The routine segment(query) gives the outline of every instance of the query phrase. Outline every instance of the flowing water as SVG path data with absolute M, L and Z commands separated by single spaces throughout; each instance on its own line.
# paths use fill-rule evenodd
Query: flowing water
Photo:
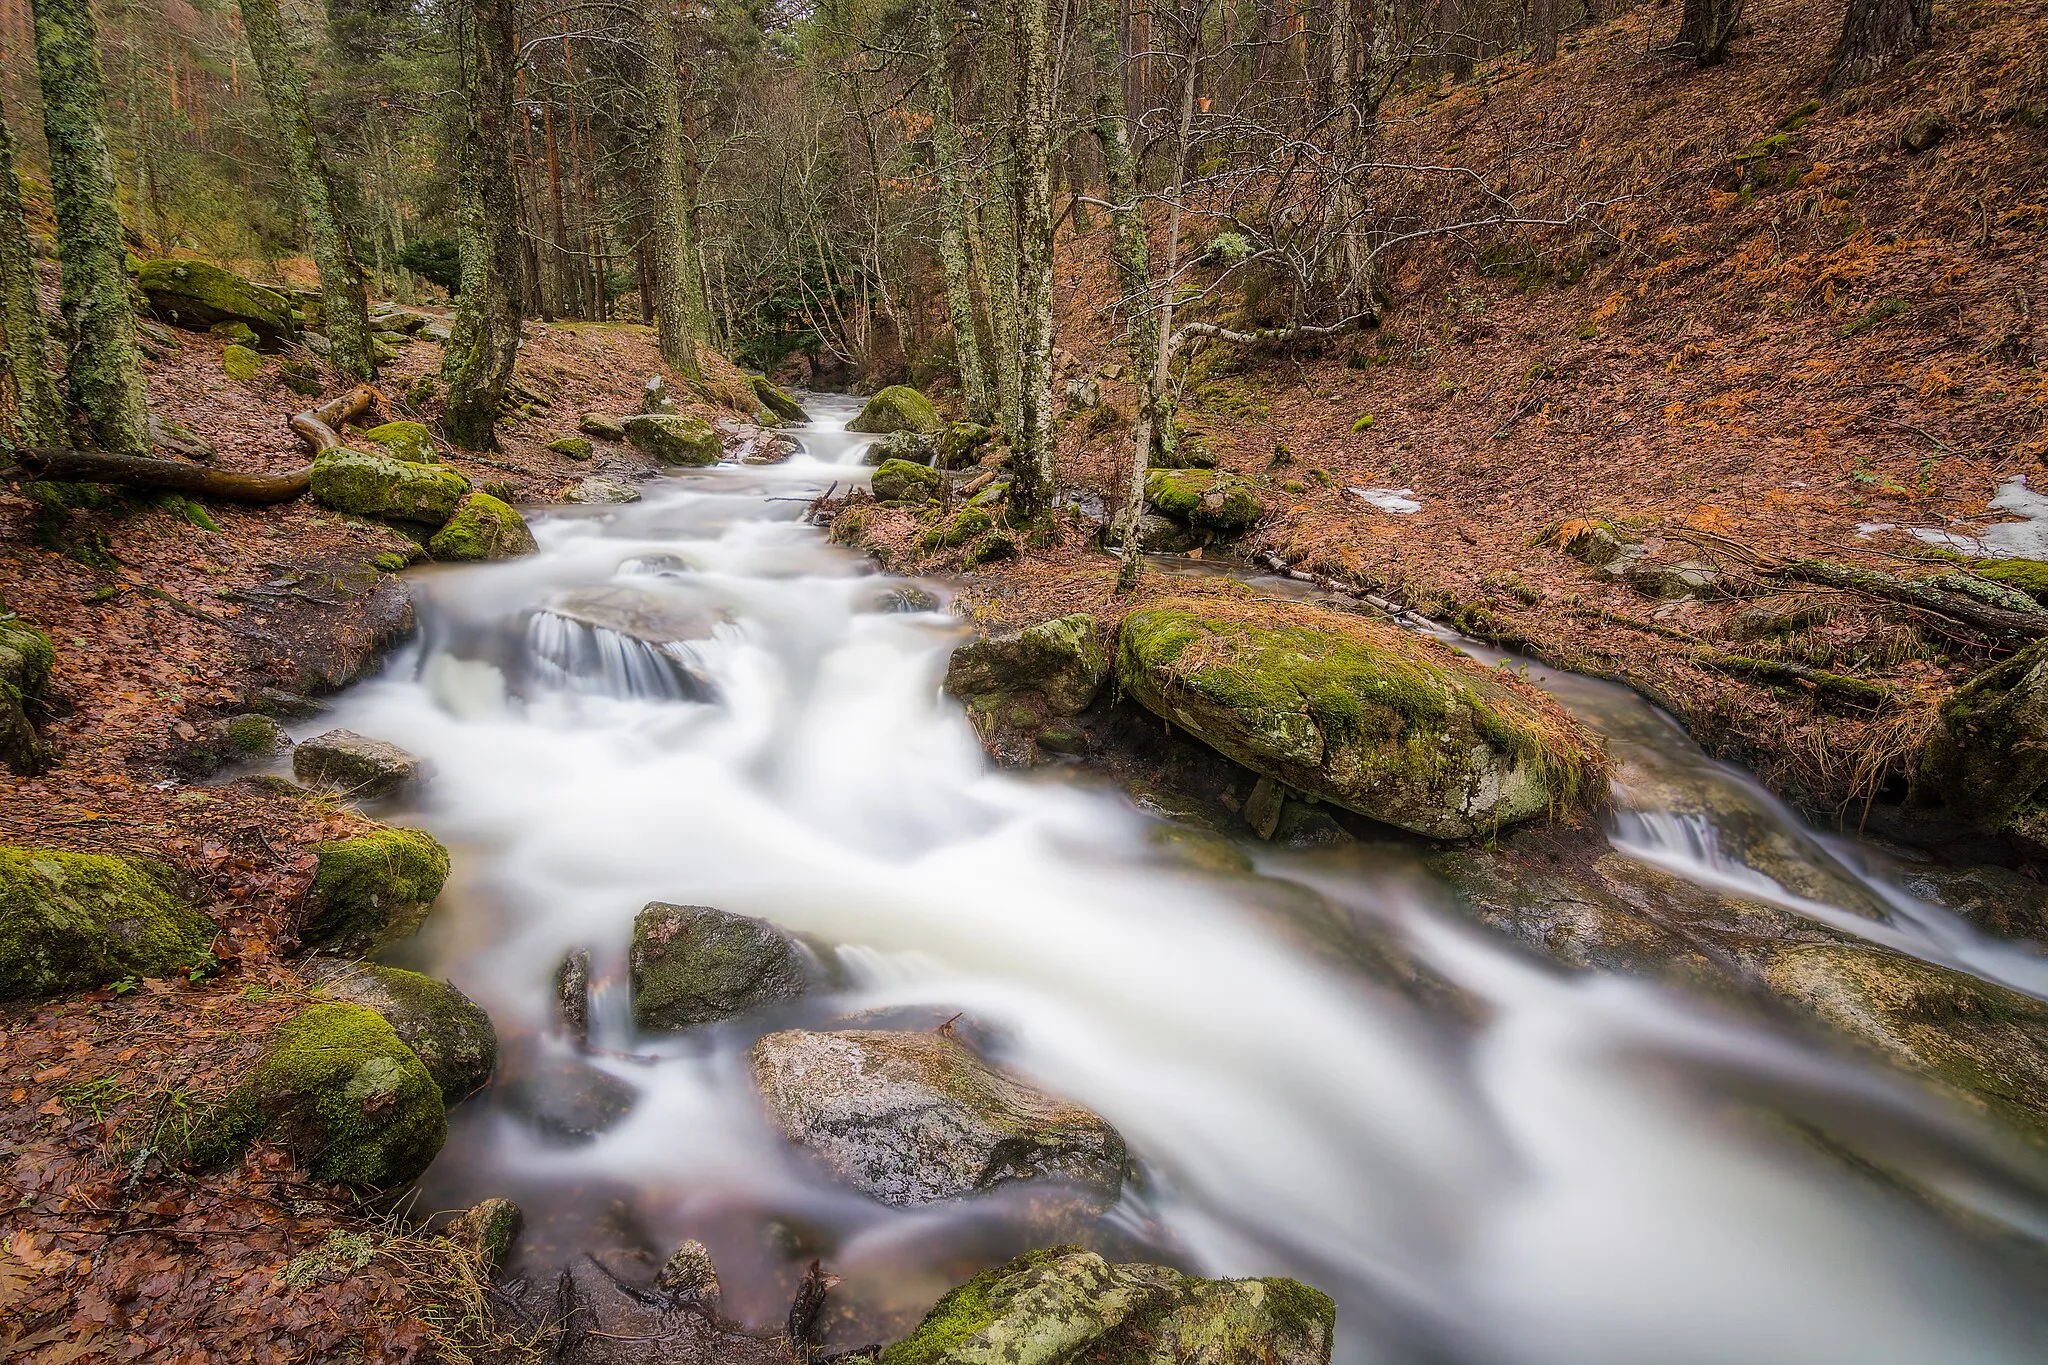
M 436 771 L 408 819 L 452 846 L 458 872 L 428 928 L 397 960 L 448 976 L 492 1012 L 512 1078 L 569 1064 L 551 1023 L 553 973 L 565 950 L 588 948 L 597 977 L 589 1062 L 638 1092 L 630 1113 L 594 1140 L 571 1146 L 536 1124 L 505 1080 L 458 1109 L 424 1196 L 436 1208 L 507 1194 L 529 1210 L 524 1260 L 541 1271 L 581 1246 L 709 1244 L 737 1317 L 774 1325 L 802 1261 L 822 1253 L 863 1320 L 835 1328 L 840 1348 L 902 1328 L 960 1277 L 1053 1235 L 1217 1275 L 1298 1274 L 1340 1302 L 1340 1360 L 1643 1365 L 1719 1362 L 2037 1362 L 2048 1357 L 2048 1183 L 2033 1159 L 1893 1074 L 1635 979 L 1562 975 L 1448 914 L 1448 898 L 1397 845 L 1261 856 L 1259 876 L 1208 875 L 1164 857 L 1129 800 L 1073 779 L 992 771 L 939 681 L 962 628 L 800 520 L 816 491 L 860 476 L 846 401 L 816 397 L 804 455 L 776 468 L 718 467 L 647 485 L 638 505 L 563 509 L 535 520 L 541 553 L 517 562 L 420 574 L 420 639 L 326 718 L 425 755 Z M 1046 1231 L 1017 1199 L 896 1211 L 835 1187 L 772 1133 L 748 1086 L 746 1050 L 765 1029 L 838 1020 L 866 1010 L 928 1026 L 955 1014 L 1005 1063 L 1110 1118 L 1140 1164 L 1122 1202 L 1099 1224 Z M 1613 841 L 1628 855 L 2038 994 L 2048 993 L 2041 956 L 1989 940 L 1899 890 L 1869 850 L 1815 833 L 1631 694 L 1587 679 L 1540 677 L 1613 742 L 1620 762 Z M 656 898 L 768 917 L 819 946 L 844 983 L 830 995 L 670 1039 L 634 1036 L 621 980 L 633 914 Z M 1452 1023 L 1346 964 L 1398 940 L 1479 1004 Z M 1276 903 L 1314 920 L 1320 952 L 1275 922 Z

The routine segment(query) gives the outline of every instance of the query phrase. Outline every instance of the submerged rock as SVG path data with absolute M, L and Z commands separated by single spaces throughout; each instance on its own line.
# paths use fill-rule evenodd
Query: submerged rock
M 810 984 L 805 954 L 792 937 L 768 921 L 701 906 L 683 906 L 655 902 L 646 906 L 636 918 L 629 958 L 635 1024 L 645 1032 L 675 1031 L 727 1018 L 771 1002 L 802 996 Z
M 267 1137 L 288 1148 L 318 1179 L 380 1188 L 404 1184 L 423 1172 L 446 1139 L 446 1117 L 441 1091 L 422 1063 L 378 1012 L 363 1005 L 334 1001 L 313 1004 L 278 1029 L 248 1075 L 226 1097 L 201 1115 L 189 1147 L 191 1159 L 203 1167 L 229 1164 L 257 1139 Z
M 419 782 L 425 773 L 423 762 L 394 744 L 366 737 L 345 729 L 334 729 L 301 742 L 293 753 L 293 774 L 302 784 L 335 788 L 352 797 L 371 799 L 392 796 Z
M 579 1045 L 586 1043 L 588 1038 L 592 961 L 589 950 L 578 948 L 565 953 L 558 965 L 553 980 L 556 1021 L 564 1033 Z
M 507 1109 L 524 1120 L 543 1137 L 563 1146 L 582 1145 L 592 1141 L 630 1114 L 639 1096 L 635 1087 L 584 1061 L 568 1057 L 546 1057 L 502 1080 L 493 1093 L 499 1095 Z
M 289 298 L 277 291 L 249 281 L 219 267 L 196 259 L 166 258 L 142 262 L 137 271 L 137 282 L 156 316 L 190 330 L 204 330 L 225 322 L 242 322 L 268 344 L 293 336 L 297 330 Z
M 463 497 L 448 520 L 428 542 L 429 553 L 437 560 L 453 562 L 496 561 L 535 553 L 538 545 L 520 513 L 501 499 L 479 491 L 473 491 Z
M 407 970 L 370 963 L 322 963 L 314 968 L 322 995 L 375 1009 L 420 1059 L 450 1105 L 476 1092 L 489 1082 L 497 1060 L 497 1037 L 488 1015 L 453 984 Z
M 793 437 L 776 432 L 763 430 L 748 438 L 740 447 L 738 457 L 742 464 L 756 466 L 781 464 L 801 453 L 802 447 Z
M 682 642 L 708 638 L 719 618 L 712 611 L 677 598 L 673 593 L 627 584 L 604 584 L 561 592 L 548 600 L 545 611 L 588 626 L 609 630 L 650 643 Z
M 1336 1310 L 1331 1298 L 1292 1279 L 1204 1280 L 1161 1266 L 1112 1264 L 1082 1247 L 1067 1246 L 1032 1252 L 974 1277 L 942 1298 L 910 1336 L 881 1353 L 881 1365 L 1062 1365 L 1089 1360 L 1139 1365 L 1328 1365 L 1333 1345 Z
M 685 413 L 656 413 L 636 416 L 625 422 L 625 436 L 634 448 L 664 464 L 676 466 L 707 466 L 717 463 L 723 457 L 723 442 L 715 430 L 701 418 Z
M 926 503 L 942 498 L 946 485 L 945 475 L 924 465 L 899 459 L 886 459 L 875 470 L 871 486 L 877 501 Z
M 1207 469 L 1152 469 L 1145 478 L 1145 501 L 1158 512 L 1200 529 L 1227 534 L 1241 532 L 1256 524 L 1265 512 L 1250 482 L 1236 476 Z
M 912 1206 L 972 1194 L 1017 1181 L 1050 1180 L 1072 1183 L 1105 1208 L 1117 1199 L 1128 1159 L 1122 1138 L 1106 1121 L 1084 1108 L 1046 1095 L 989 1066 L 960 1043 L 938 1033 L 848 1030 L 835 1032 L 793 1030 L 765 1035 L 752 1050 L 753 1072 L 770 1117 L 788 1138 L 817 1156 L 839 1179 L 887 1205 Z
M 847 425 L 847 430 L 857 433 L 879 435 L 900 431 L 919 432 L 935 432 L 941 425 L 941 420 L 929 399 L 914 388 L 904 385 L 891 385 L 879 391 L 868 400 L 859 415 Z
M 0 846 L 0 1000 L 31 999 L 88 989 L 130 977 L 161 976 L 207 963 L 217 927 L 171 888 L 174 874 L 136 859 L 44 849 Z
M 1287 786 L 1389 824 L 1436 838 L 1467 838 L 1545 814 L 1568 815 L 1602 798 L 1605 761 L 1595 741 L 1554 702 L 1413 633 L 1357 617 L 1280 603 L 1218 605 L 1193 601 L 1163 604 L 1128 616 L 1120 636 L 1117 673 L 1125 693 L 1227 757 Z
M 440 891 L 450 869 L 447 850 L 422 830 L 382 826 L 366 834 L 316 845 L 318 863 L 299 935 L 303 943 L 342 953 L 366 953 L 416 931 Z
M 46 634 L 17 619 L 0 620 L 0 764 L 18 775 L 31 776 L 43 771 L 50 763 L 50 750 L 37 729 L 55 660 L 55 650 Z
M 467 478 L 443 466 L 412 463 L 381 453 L 370 453 L 342 447 L 321 452 L 312 463 L 311 494 L 320 505 L 353 515 L 418 523 L 438 528 L 446 522 L 470 487 Z
M 721 1287 L 711 1254 L 701 1241 L 690 1239 L 680 1244 L 665 1261 L 655 1280 L 655 1287 L 674 1299 L 714 1309 L 721 1297 Z

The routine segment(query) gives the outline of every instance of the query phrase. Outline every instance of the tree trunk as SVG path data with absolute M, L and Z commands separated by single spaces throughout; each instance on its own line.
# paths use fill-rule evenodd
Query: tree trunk
M 141 455 L 149 450 L 147 398 L 125 268 L 125 242 L 116 200 L 114 168 L 105 137 L 104 80 L 98 52 L 98 34 L 88 0 L 35 0 L 34 11 L 37 60 L 57 222 L 62 284 L 62 309 L 72 337 L 66 377 L 72 400 L 82 411 L 95 440 L 110 451 Z
M 1830 96 L 1870 79 L 1902 63 L 1931 43 L 1933 0 L 1848 0 L 1841 35 L 1832 57 L 1830 71 L 1823 85 L 1823 93 Z
M 446 432 L 455 445 L 469 449 L 495 449 L 494 428 L 509 386 L 520 343 L 522 285 L 518 195 L 509 159 L 515 63 L 513 0 L 467 0 L 457 11 L 457 46 L 465 76 L 465 119 L 458 161 L 458 238 L 462 287 L 442 372 L 447 387 Z
M 666 0 L 652 0 L 645 11 L 648 54 L 646 64 L 647 102 L 652 124 L 655 233 L 652 245 L 655 266 L 657 339 L 664 361 L 694 380 L 701 375 L 692 325 L 690 283 L 695 271 L 689 239 L 682 139 L 683 123 L 680 79 L 680 54 L 675 15 Z
M 291 183 L 307 228 L 312 256 L 319 278 L 324 330 L 331 344 L 331 363 L 344 375 L 362 380 L 374 377 L 375 367 L 363 278 L 308 108 L 308 80 L 286 33 L 278 0 L 240 0 L 240 12 L 261 88 L 284 145 Z
M 954 335 L 956 360 L 965 412 L 970 421 L 987 424 L 994 416 L 989 380 L 976 332 L 972 277 L 968 255 L 962 139 L 956 116 L 950 56 L 953 42 L 954 10 L 951 0 L 929 0 L 926 10 L 926 55 L 933 102 L 933 133 L 940 222 L 938 250 L 945 278 L 947 311 Z
M 1558 53 L 1557 0 L 1530 0 L 1529 13 L 1534 62 L 1539 65 L 1546 65 L 1555 60 Z
M 1679 56 L 1688 57 L 1701 67 L 1716 65 L 1722 61 L 1740 20 L 1746 0 L 1685 0 L 1680 29 L 1673 50 Z
M 60 445 L 66 440 L 63 399 L 49 366 L 46 323 L 37 297 L 35 259 L 27 230 L 15 161 L 15 139 L 0 109 L 0 349 L 7 363 L 0 375 L 0 434 L 16 445 Z
M 1053 403 L 1053 254 L 1055 226 L 1052 211 L 1051 165 L 1056 87 L 1052 67 L 1050 0 L 1011 0 L 1015 93 L 1013 153 L 1017 161 L 1017 274 L 1019 303 L 1020 409 L 1018 430 L 1013 433 L 1010 456 L 1012 516 L 1025 524 L 1040 522 L 1050 515 L 1054 492 L 1055 413 Z

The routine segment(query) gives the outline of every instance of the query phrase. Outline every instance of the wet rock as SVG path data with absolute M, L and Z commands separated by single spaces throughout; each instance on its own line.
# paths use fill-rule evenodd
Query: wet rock
M 304 945 L 324 947 L 336 953 L 366 954 L 417 930 L 441 889 L 450 868 L 447 850 L 422 830 L 380 826 L 367 834 L 316 845 L 317 866 L 299 936 Z
M 88 989 L 131 977 L 159 977 L 208 962 L 217 927 L 188 902 L 171 871 L 137 859 L 0 845 L 0 1000 L 34 999 Z
M 590 439 L 580 436 L 565 436 L 549 442 L 545 448 L 549 451 L 577 461 L 590 460 L 594 452 L 594 446 Z
M 288 669 L 277 678 L 297 693 L 324 693 L 339 690 L 368 673 L 388 651 L 411 635 L 416 621 L 409 590 L 402 580 L 380 574 L 370 581 L 365 593 L 362 580 L 335 583 L 332 590 L 352 603 L 345 619 L 337 621 L 329 608 L 316 624 L 295 634 Z
M 253 1067 L 228 1096 L 210 1107 L 197 1122 L 188 1153 L 203 1168 L 230 1164 L 260 1137 L 280 1143 L 320 1180 L 387 1189 L 418 1177 L 438 1152 L 447 1134 L 442 1094 L 419 1059 L 378 1012 L 361 1005 L 332 1001 L 314 1003 L 277 1029 Z
M 754 375 L 749 378 L 755 396 L 767 410 L 782 421 L 797 423 L 808 423 L 811 419 L 805 409 L 790 395 L 764 376 Z
M 626 438 L 635 449 L 666 465 L 700 467 L 717 463 L 723 457 L 723 441 L 714 429 L 701 418 L 685 413 L 659 413 L 635 416 L 625 423 Z
M 515 1202 L 501 1198 L 490 1198 L 479 1202 L 456 1216 L 443 1231 L 441 1235 L 461 1248 L 474 1259 L 486 1280 L 493 1278 L 499 1272 L 523 1228 L 523 1212 Z
M 1912 803 L 1987 831 L 2012 835 L 2037 849 L 2048 849 L 2048 641 L 2037 642 L 1967 682 L 1942 706 L 1939 720 L 1920 756 Z
M 882 462 L 873 475 L 871 488 L 877 500 L 885 502 L 908 502 L 923 503 L 937 500 L 943 496 L 946 484 L 944 476 L 935 469 L 898 459 L 889 459 Z
M 228 718 L 222 726 L 222 733 L 230 749 L 238 756 L 249 758 L 273 757 L 292 747 L 292 742 L 277 721 L 268 715 L 249 713 Z
M 428 551 L 435 559 L 448 562 L 474 562 L 502 560 L 534 553 L 538 547 L 525 521 L 516 509 L 488 493 L 473 491 L 463 497 L 448 520 L 428 542 Z
M 793 999 L 807 992 L 810 976 L 804 953 L 792 937 L 768 921 L 701 906 L 682 906 L 655 902 L 646 906 L 636 918 L 629 957 L 635 1025 L 647 1032 L 671 1032 L 721 1020 L 778 1000 Z
M 2004 937 L 2028 939 L 2048 944 L 2048 888 L 2028 877 L 2009 869 L 1988 866 L 1967 868 L 1925 867 L 1912 869 L 1903 876 L 1902 884 L 1910 894 L 1952 911 L 1984 931 Z
M 1602 799 L 1605 764 L 1596 742 L 1554 703 L 1422 638 L 1388 624 L 1287 603 L 1234 604 L 1221 616 L 1212 605 L 1167 602 L 1127 617 L 1119 641 L 1116 672 L 1126 694 L 1237 763 L 1301 791 L 1391 825 L 1438 838 L 1467 838 L 1539 816 L 1569 814 Z
M 1704 561 L 1690 560 L 1667 564 L 1644 559 L 1630 564 L 1620 575 L 1630 586 L 1647 597 L 1663 600 L 1677 600 L 1690 597 L 1701 600 L 1717 600 L 1729 595 L 1724 573 Z
M 789 1139 L 821 1159 L 837 1178 L 887 1205 L 912 1206 L 963 1196 L 1025 1179 L 1070 1182 L 1105 1208 L 1117 1199 L 1128 1159 L 1122 1139 L 1106 1121 L 1085 1109 L 1035 1090 L 992 1068 L 962 1045 L 941 1034 L 852 1030 L 826 1033 L 795 1030 L 766 1035 L 752 1049 L 754 1077 L 771 1119 Z
M 297 331 L 289 299 L 277 291 L 246 280 L 222 268 L 196 259 L 168 258 L 141 262 L 136 280 L 157 317 L 189 330 L 209 329 L 222 322 L 241 322 L 253 330 L 267 344 L 292 337 Z
M 489 1082 L 496 1063 L 498 1047 L 495 1030 L 487 1014 L 451 983 L 406 970 L 371 963 L 323 962 L 309 964 L 309 972 L 319 983 L 320 994 L 375 1009 L 421 1061 L 440 1089 L 445 1103 L 449 1106 L 476 1092 Z
M 1162 514 L 1147 511 L 1140 514 L 1137 527 L 1140 549 L 1146 553 L 1183 554 L 1202 544 L 1204 537 L 1188 526 Z M 1120 550 L 1121 545 L 1108 539 L 1106 528 L 1105 548 Z
M 1010 695 L 1034 693 L 1054 715 L 1073 716 L 1087 708 L 1111 673 L 1110 654 L 1092 615 L 1076 613 L 968 643 L 953 651 L 944 684 L 948 694 L 964 699 L 995 693 Z
M 571 503 L 607 505 L 633 503 L 641 500 L 642 494 L 631 485 L 599 477 L 588 477 L 573 485 L 564 495 L 564 500 Z
M 625 584 L 604 584 L 562 592 L 548 599 L 545 610 L 588 626 L 610 630 L 645 642 L 657 644 L 707 639 L 719 619 L 710 611 L 667 592 Z
M 513 1326 L 518 1337 L 536 1342 L 536 1356 L 556 1365 L 789 1365 L 792 1355 L 780 1335 L 753 1335 L 702 1306 L 681 1302 L 651 1283 L 642 1283 L 636 1267 L 625 1258 L 619 1268 L 589 1256 L 579 1256 L 547 1280 L 515 1285 L 512 1291 L 521 1307 Z
M 1146 502 L 1157 512 L 1196 528 L 1227 534 L 1238 533 L 1255 525 L 1265 512 L 1249 481 L 1210 469 L 1154 469 L 1148 473 L 1145 484 Z
M 696 1304 L 708 1308 L 715 1308 L 721 1296 L 721 1287 L 711 1255 L 701 1241 L 690 1239 L 680 1244 L 666 1260 L 656 1278 L 655 1287 L 676 1301 Z
M 847 430 L 858 433 L 880 435 L 898 431 L 935 432 L 941 427 L 941 420 L 929 399 L 913 388 L 903 385 L 892 385 L 881 390 L 869 399 L 858 416 L 848 424 Z
M 619 442 L 625 439 L 624 419 L 597 414 L 584 414 L 578 421 L 578 430 L 589 436 L 608 441 Z
M 919 465 L 932 465 L 936 458 L 936 448 L 931 441 L 921 434 L 907 430 L 891 432 L 878 439 L 863 450 L 862 462 L 872 467 L 895 461 Z
M 446 522 L 470 487 L 467 478 L 443 466 L 412 463 L 379 453 L 370 453 L 342 447 L 321 452 L 312 463 L 311 494 L 320 505 L 353 515 L 417 523 L 437 528 Z
M 18 775 L 31 776 L 43 771 L 50 763 L 51 753 L 37 728 L 44 706 L 56 653 L 47 635 L 17 619 L 0 619 L 0 764 Z
M 865 609 L 886 614 L 911 614 L 938 611 L 941 606 L 940 599 L 932 593 L 914 584 L 899 584 L 887 586 Z
M 587 1043 L 590 1005 L 591 956 L 588 950 L 578 948 L 565 953 L 554 974 L 555 1013 L 557 1022 L 564 1033 L 579 1044 Z
M 424 776 L 424 764 L 418 759 L 394 744 L 365 737 L 345 729 L 334 729 L 301 742 L 293 754 L 293 775 L 304 785 L 333 787 L 354 798 L 371 799 L 392 796 L 418 783 Z
M 589 1143 L 630 1114 L 639 1096 L 635 1087 L 586 1062 L 566 1057 L 546 1057 L 502 1081 L 495 1091 L 508 1109 L 544 1137 L 560 1145 L 571 1146 Z
M 967 468 L 975 463 L 983 446 L 991 439 L 994 433 L 987 426 L 967 421 L 949 423 L 937 441 L 937 466 L 945 470 L 955 470 Z
M 1292 1279 L 1203 1280 L 1160 1266 L 1111 1264 L 1093 1252 L 1066 1245 L 1030 1253 L 981 1274 L 944 1296 L 909 1337 L 883 1351 L 880 1365 L 955 1365 L 999 1361 L 1007 1365 L 1060 1365 L 1080 1361 L 1111 1361 L 1126 1365 L 1185 1365 L 1186 1361 L 1228 1365 L 1327 1365 L 1333 1347 L 1336 1308 L 1329 1297 Z
M 1147 843 L 1172 862 L 1200 872 L 1224 875 L 1249 874 L 1255 869 L 1252 859 L 1236 841 L 1213 829 L 1174 821 L 1166 821 L 1149 826 L 1146 831 Z

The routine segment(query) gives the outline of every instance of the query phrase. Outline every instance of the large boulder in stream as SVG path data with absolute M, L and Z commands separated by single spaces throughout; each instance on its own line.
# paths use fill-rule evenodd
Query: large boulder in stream
M 414 523 L 437 528 L 445 524 L 470 488 L 468 479 L 445 466 L 410 462 L 390 455 L 338 447 L 321 452 L 312 463 L 311 494 L 319 504 L 352 515 Z
M 31 999 L 88 989 L 130 977 L 163 976 L 208 962 L 217 927 L 185 899 L 171 870 L 136 859 L 35 848 L 0 847 L 0 1000 Z
M 290 300 L 280 292 L 246 280 L 222 268 L 196 259 L 166 258 L 141 262 L 136 279 L 156 316 L 189 330 L 208 330 L 221 323 L 243 323 L 268 344 L 296 335 L 297 329 Z
M 920 463 L 891 458 L 882 461 L 872 477 L 871 488 L 876 499 L 883 502 L 929 503 L 941 499 L 947 486 L 945 476 L 938 471 Z
M 1037 1250 L 982 1273 L 945 1295 L 910 1336 L 883 1351 L 879 1365 L 1066 1365 L 1070 1362 L 1101 1361 L 1132 1365 L 1327 1365 L 1333 1347 L 1336 1308 L 1329 1296 L 1291 1279 L 1206 1280 L 1155 1265 L 1113 1264 L 1078 1246 Z
M 778 1000 L 793 999 L 807 992 L 811 973 L 803 950 L 793 938 L 769 921 L 702 906 L 685 906 L 657 902 L 646 905 L 636 918 L 629 958 L 634 1022 L 645 1032 L 675 1031 L 724 1019 Z
M 2038 848 L 2048 849 L 2048 640 L 2039 641 L 1965 683 L 1941 708 L 1940 719 L 1921 754 L 1914 792 L 1915 803 L 1984 831 L 2010 834 Z
M 676 412 L 657 412 L 638 415 L 627 420 L 624 425 L 626 439 L 635 449 L 665 465 L 698 467 L 716 464 L 724 454 L 723 440 L 707 422 L 693 414 Z
M 906 385 L 890 385 L 873 395 L 853 421 L 848 423 L 847 430 L 857 433 L 879 435 L 900 431 L 934 433 L 941 427 L 942 421 L 929 399 L 915 389 Z
M 1469 838 L 1545 814 L 1566 815 L 1590 806 L 1604 794 L 1605 758 L 1597 743 L 1572 717 L 1533 688 L 1486 668 L 1421 635 L 1367 619 L 1289 603 L 1207 600 L 1164 603 L 1126 617 L 1119 640 L 1117 674 L 1126 694 L 1234 761 L 1287 786 L 1394 826 L 1439 839 Z
M 463 497 L 446 523 L 428 541 L 428 552 L 437 560 L 451 562 L 495 561 L 532 554 L 538 549 L 535 539 L 520 513 L 502 499 L 474 490 Z
M 423 830 L 380 826 L 365 834 L 316 845 L 317 865 L 299 934 L 302 943 L 338 953 L 366 954 L 417 930 L 444 884 L 450 868 L 447 850 Z
M 811 420 L 809 415 L 796 399 L 763 375 L 752 375 L 749 380 L 755 395 L 765 409 L 779 419 L 787 422 L 806 423 Z
M 1101 1116 L 1046 1094 L 992 1067 L 950 1036 L 937 1032 L 791 1030 L 766 1035 L 752 1049 L 753 1074 L 771 1119 L 789 1139 L 819 1158 L 837 1178 L 887 1205 L 914 1206 L 977 1193 L 1018 1181 L 1051 1179 L 1075 1188 L 1096 1207 L 1107 1207 L 1118 1198 L 1128 1159 L 1122 1138 Z
M 308 786 L 332 788 L 352 797 L 370 799 L 393 796 L 419 783 L 427 771 L 424 762 L 396 745 L 340 728 L 303 740 L 293 752 L 293 774 L 298 781 Z
M 964 700 L 995 695 L 1014 698 L 1029 694 L 1040 699 L 1054 715 L 1076 716 L 1092 702 L 1111 672 L 1110 655 L 1091 614 L 1075 613 L 1009 632 L 994 634 L 959 647 L 950 658 L 944 690 Z
M 451 983 L 406 970 L 372 963 L 326 961 L 310 965 L 321 995 L 375 1009 L 422 1062 L 450 1106 L 488 1084 L 495 1066 L 498 1048 L 495 1030 L 487 1014 Z

